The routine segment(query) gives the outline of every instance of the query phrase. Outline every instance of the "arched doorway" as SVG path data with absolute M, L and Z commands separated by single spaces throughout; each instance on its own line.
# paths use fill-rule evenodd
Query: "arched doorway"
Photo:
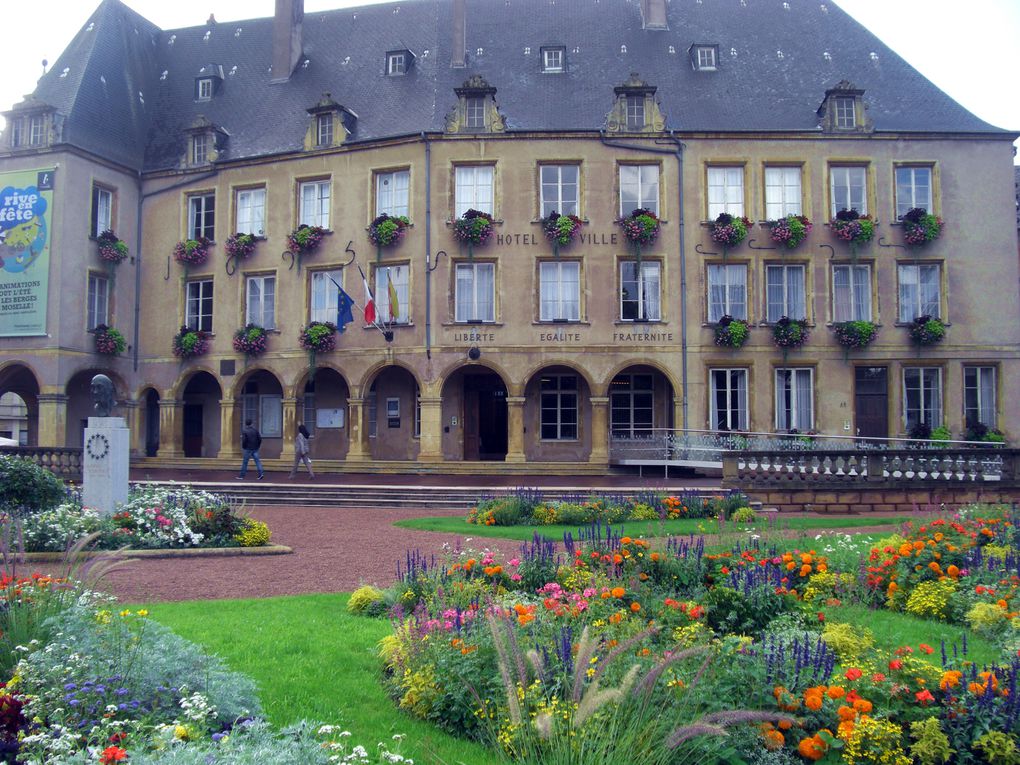
M 142 412 L 143 422 L 144 452 L 147 457 L 154 457 L 158 455 L 160 432 L 160 415 L 159 406 L 160 396 L 155 389 L 149 388 L 143 398 L 143 407 Z
M 617 442 L 659 439 L 665 441 L 667 432 L 674 427 L 674 389 L 668 378 L 659 370 L 647 365 L 636 365 L 620 370 L 609 385 L 610 428 L 611 440 Z
M 38 445 L 38 401 L 39 387 L 34 375 L 28 367 L 20 364 L 12 364 L 0 370 L 0 436 L 10 439 L 23 446 Z
M 527 461 L 588 461 L 592 446 L 590 389 L 584 377 L 575 370 L 565 366 L 550 366 L 540 370 L 526 383 L 524 408 L 525 450 Z
M 459 369 L 448 378 L 443 387 L 443 448 L 446 459 L 473 461 L 502 461 L 506 459 L 508 444 L 508 427 L 507 388 L 500 375 L 483 366 L 470 366 Z
M 221 441 L 221 433 L 220 402 L 222 398 L 222 390 L 214 375 L 204 371 L 198 371 L 188 381 L 182 393 L 182 444 L 185 457 L 215 457 L 219 452 Z
M 305 424 L 312 436 L 310 443 L 312 459 L 344 459 L 349 449 L 350 429 L 348 405 L 349 395 L 349 386 L 342 374 L 330 368 L 318 368 L 305 383 L 298 401 L 297 422 Z
M 382 460 L 416 460 L 419 452 L 421 427 L 419 389 L 416 379 L 409 371 L 401 367 L 389 366 L 379 371 L 371 382 L 365 395 L 365 415 L 370 452 L 373 459 Z
M 279 457 L 283 447 L 283 390 L 280 381 L 268 370 L 255 370 L 241 382 L 241 393 L 239 397 L 240 413 L 238 420 L 238 432 L 232 436 L 239 440 L 241 427 L 250 419 L 262 436 L 261 455 L 262 459 Z

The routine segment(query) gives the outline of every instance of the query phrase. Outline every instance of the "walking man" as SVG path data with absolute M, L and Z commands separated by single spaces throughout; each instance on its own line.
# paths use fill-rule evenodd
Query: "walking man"
M 258 480 L 264 479 L 264 470 L 260 459 L 259 450 L 262 439 L 258 430 L 253 424 L 252 419 L 245 420 L 245 425 L 241 432 L 241 446 L 243 454 L 243 460 L 240 473 L 237 477 L 238 481 L 244 479 L 248 470 L 249 459 L 254 458 L 255 465 L 258 472 Z

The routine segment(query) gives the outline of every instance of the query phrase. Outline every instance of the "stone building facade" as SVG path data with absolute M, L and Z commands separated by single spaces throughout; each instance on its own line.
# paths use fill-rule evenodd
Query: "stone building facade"
M 17 311 L 0 312 L 0 391 L 18 392 L 28 407 L 31 443 L 79 446 L 91 374 L 109 374 L 133 431 L 135 455 L 162 464 L 236 461 L 243 420 L 254 419 L 264 435 L 263 457 L 290 460 L 297 422 L 314 430 L 313 456 L 334 470 L 486 470 L 605 471 L 617 444 L 673 431 L 799 431 L 894 438 L 925 424 L 961 438 L 977 423 L 1014 435 L 1020 426 L 1017 365 L 1020 337 L 1011 133 L 987 125 L 953 102 L 833 4 L 761 2 L 726 9 L 717 3 L 498 3 L 491 0 L 426 0 L 304 15 L 300 0 L 278 0 L 276 18 L 160 31 L 116 0 L 105 0 L 32 96 L 11 110 L 0 156 L 0 184 L 23 196 L 37 173 L 50 172 L 47 279 L 6 272 L 0 291 L 45 297 L 45 333 L 19 334 Z M 940 237 L 922 246 L 908 246 L 903 215 L 918 207 L 944 220 Z M 850 207 L 875 222 L 872 241 L 852 246 L 830 224 Z M 310 354 L 298 338 L 311 321 L 345 324 L 332 351 Z M 471 246 L 455 237 L 456 221 L 470 209 L 492 216 L 491 238 Z M 659 236 L 636 248 L 620 222 L 638 208 L 655 213 Z M 796 249 L 775 242 L 766 220 L 807 217 L 812 227 Z M 878 333 L 867 347 L 847 349 L 836 340 L 836 327 L 848 321 L 871 321 Z M 721 212 L 752 222 L 746 240 L 723 247 L 711 224 Z M 249 323 L 267 330 L 266 352 L 251 358 L 234 350 L 233 335 Z M 376 246 L 369 230 L 382 213 L 409 221 L 396 245 Z M 911 328 L 919 315 L 938 317 L 947 330 L 940 343 L 922 347 L 911 341 Z M 551 211 L 580 219 L 573 242 L 556 247 L 544 231 Z M 184 359 L 172 350 L 181 328 L 208 331 L 208 353 Z M 129 257 L 116 265 L 99 257 L 96 237 L 107 228 L 129 246 Z M 128 347 L 118 357 L 96 353 L 95 326 L 118 327 Z M 316 251 L 298 256 L 287 237 L 304 224 L 327 231 Z M 209 238 L 206 262 L 183 265 L 172 256 L 179 243 Z M 748 322 L 748 340 L 738 349 L 715 341 L 728 317 Z M 785 316 L 809 333 L 805 343 L 781 349 L 773 338 Z M 252 254 L 228 258 L 228 235 L 255 234 Z M 38 236 L 20 248 L 5 242 L 4 258 L 23 259 L 39 245 Z M 338 287 L 354 300 L 353 321 L 345 323 Z M 366 283 L 378 321 L 365 321 Z

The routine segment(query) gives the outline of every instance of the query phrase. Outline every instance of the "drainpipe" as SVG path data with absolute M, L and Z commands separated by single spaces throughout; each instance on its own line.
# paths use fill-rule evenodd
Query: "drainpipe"
M 674 134 L 672 129 L 668 133 L 676 148 L 671 149 L 663 149 L 614 141 L 607 138 L 604 129 L 600 133 L 600 139 L 603 145 L 614 148 L 650 153 L 671 155 L 676 157 L 678 177 L 677 182 L 679 211 L 678 232 L 679 236 L 680 282 L 681 371 L 682 397 L 682 429 L 686 431 L 688 426 L 688 341 L 686 320 L 687 316 L 687 290 L 684 223 L 683 160 L 683 144 Z
M 430 144 L 426 132 L 422 130 L 421 137 L 424 144 L 425 154 L 425 185 L 426 189 L 425 232 L 426 265 L 425 274 L 426 303 L 425 338 L 427 359 L 431 361 L 431 270 L 430 266 L 431 250 L 431 181 Z

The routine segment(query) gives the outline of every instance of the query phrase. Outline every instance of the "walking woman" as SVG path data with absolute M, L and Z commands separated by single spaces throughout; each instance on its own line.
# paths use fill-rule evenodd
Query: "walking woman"
M 310 478 L 314 479 L 314 473 L 312 469 L 312 464 L 309 455 L 310 449 L 310 445 L 309 441 L 310 435 L 303 423 L 298 424 L 298 430 L 295 440 L 295 444 L 294 463 L 289 478 L 294 478 L 297 472 L 300 463 L 304 463 L 308 471 Z

